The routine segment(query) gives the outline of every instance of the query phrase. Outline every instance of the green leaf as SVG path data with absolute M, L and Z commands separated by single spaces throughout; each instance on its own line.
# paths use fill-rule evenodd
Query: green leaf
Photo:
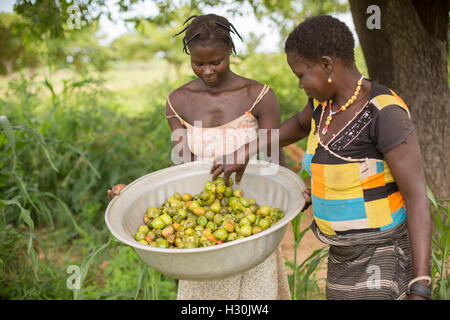
M 28 132 L 33 136 L 35 137 L 43 151 L 50 164 L 54 171 L 59 172 L 52 160 L 48 148 L 47 144 L 46 144 L 43 136 L 38 132 L 32 128 L 27 126 L 21 126 L 22 129 Z
M 82 161 L 86 163 L 100 180 L 101 176 L 100 174 L 94 166 L 87 158 L 84 153 L 84 152 L 77 148 L 69 144 L 64 144 L 64 147 L 79 154 L 82 158 Z
M 64 213 L 68 216 L 72 223 L 75 229 L 82 235 L 86 237 L 88 236 L 88 233 L 80 227 L 78 225 L 69 208 L 65 202 L 58 197 L 53 194 L 49 192 L 42 192 L 41 195 L 49 197 L 53 199 L 60 204 L 61 208 L 62 208 Z
M 12 126 L 7 117 L 3 115 L 4 116 L 0 116 L 0 127 L 2 128 L 6 135 L 8 139 L 8 144 L 11 149 L 13 153 L 13 171 L 15 171 L 16 163 L 16 152 L 15 154 L 16 148 L 16 142 L 14 132 Z
M 97 256 L 99 256 L 104 253 L 105 250 L 107 249 L 111 242 L 111 240 L 109 240 L 109 241 L 93 251 L 83 262 L 81 267 L 80 276 L 80 289 L 75 289 L 74 292 L 74 300 L 78 300 L 80 297 L 80 292 L 84 279 L 85 279 L 89 269 L 89 266 L 93 263 Z
M 19 207 L 20 211 L 20 219 L 22 219 L 28 226 L 30 230 L 33 230 L 34 228 L 34 222 L 32 218 L 31 219 L 30 211 L 22 207 L 22 206 L 19 201 L 15 200 L 4 200 L 0 199 L 0 203 L 1 203 L 6 206 L 11 205 L 15 205 Z
M 431 190 L 427 184 L 426 189 L 427 196 L 428 198 L 435 208 L 438 208 L 438 205 L 434 196 Z

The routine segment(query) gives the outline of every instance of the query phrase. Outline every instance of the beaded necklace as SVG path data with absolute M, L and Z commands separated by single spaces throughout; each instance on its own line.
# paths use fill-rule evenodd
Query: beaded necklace
M 327 118 L 325 124 L 325 126 L 322 131 L 323 136 L 327 132 L 334 115 L 342 111 L 344 111 L 356 100 L 361 88 L 362 82 L 364 76 L 363 74 L 359 80 L 358 80 L 356 89 L 354 93 L 350 99 L 336 111 L 332 111 L 332 102 L 331 98 L 328 102 L 328 104 L 330 111 L 330 113 Z

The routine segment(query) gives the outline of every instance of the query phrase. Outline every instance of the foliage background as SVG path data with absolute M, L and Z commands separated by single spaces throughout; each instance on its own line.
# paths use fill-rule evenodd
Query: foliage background
M 0 36 L 11 42 L 0 47 L 0 59 L 12 60 L 14 72 L 8 75 L 4 63 L 0 68 L 0 124 L 0 299 L 176 299 L 177 281 L 162 275 L 143 264 L 132 249 L 116 241 L 108 231 L 104 222 L 104 212 L 108 203 L 105 190 L 118 183 L 127 183 L 147 173 L 170 166 L 170 129 L 164 116 L 166 96 L 174 89 L 193 78 L 189 65 L 189 57 L 182 54 L 181 39 L 170 37 L 179 30 L 186 16 L 203 10 L 202 5 L 194 1 L 192 6 L 171 7 L 172 1 L 154 1 L 162 14 L 149 19 L 137 20 L 135 29 L 106 46 L 100 44 L 97 15 L 83 16 L 88 23 L 80 29 L 66 29 L 64 10 L 71 3 L 60 1 L 64 8 L 55 8 L 53 1 L 47 1 L 48 24 L 37 24 L 33 19 L 44 12 L 31 1 L 16 1 L 16 14 L 0 14 Z M 277 94 L 284 120 L 301 110 L 306 102 L 306 94 L 298 89 L 296 79 L 285 61 L 284 53 L 261 53 L 255 50 L 261 40 L 254 36 L 246 43 L 247 49 L 232 58 L 232 69 L 239 74 L 268 84 Z M 290 284 L 297 275 L 304 284 L 294 297 L 301 299 L 324 299 L 324 294 L 313 275 L 319 261 L 311 256 L 312 262 L 305 261 L 304 268 L 290 277 Z M 306 2 L 297 15 L 348 10 L 347 5 L 331 6 L 335 1 Z M 436 273 L 444 278 L 444 284 L 439 286 L 441 297 L 448 297 L 447 272 L 442 267 L 447 261 L 448 249 L 437 251 L 436 261 L 442 261 Z M 80 290 L 69 290 L 67 268 L 70 264 L 81 267 L 83 277 Z M 273 20 L 280 23 L 280 14 L 294 14 L 292 6 L 271 7 L 269 2 L 265 8 L 273 13 Z M 448 242 L 448 221 L 444 220 L 435 248 L 445 247 Z M 359 70 L 367 74 L 362 53 L 359 46 L 355 51 Z M 435 200 L 437 210 L 448 210 L 448 203 Z M 254 1 L 255 14 L 261 16 L 269 13 L 259 11 L 261 7 Z M 104 8 L 95 1 L 86 1 L 86 8 L 93 4 L 98 5 L 100 14 Z M 286 33 L 287 27 L 279 24 L 280 34 Z M 306 143 L 304 139 L 296 144 L 304 149 Z M 205 1 L 206 5 L 215 5 L 220 1 Z M 115 4 L 127 8 L 124 0 Z M 297 231 L 296 246 L 302 238 Z M 15 59 L 10 58 L 14 52 L 20 52 Z

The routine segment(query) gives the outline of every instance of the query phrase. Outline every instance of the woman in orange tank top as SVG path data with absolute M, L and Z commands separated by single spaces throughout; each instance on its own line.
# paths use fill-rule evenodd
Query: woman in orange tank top
M 179 34 L 186 32 L 183 40 L 184 52 L 190 56 L 191 66 L 197 78 L 176 89 L 168 96 L 166 106 L 166 117 L 173 133 L 177 133 L 172 154 L 172 161 L 176 164 L 197 160 L 212 161 L 217 157 L 234 151 L 257 137 L 258 129 L 278 129 L 280 125 L 280 108 L 275 94 L 268 86 L 236 74 L 230 68 L 230 56 L 235 47 L 229 33 L 233 33 L 240 37 L 233 25 L 223 17 L 211 14 L 190 17 L 185 23 L 191 21 Z M 250 300 L 261 299 L 290 299 L 290 294 L 285 266 L 279 247 L 271 256 L 254 268 L 241 274 L 223 280 L 195 281 L 179 280 L 177 299 L 195 299 L 199 300 L 222 299 L 246 299 Z M 279 159 L 270 159 L 286 167 L 283 153 L 280 148 Z M 110 198 L 118 194 L 109 189 L 108 194 Z M 271 157 L 270 150 L 266 156 Z
M 166 115 L 173 133 L 177 130 L 181 133 L 174 143 L 175 156 L 177 163 L 195 160 L 212 160 L 217 156 L 232 152 L 244 144 L 256 138 L 258 129 L 278 129 L 280 124 L 280 109 L 274 92 L 267 86 L 256 81 L 239 76 L 230 70 L 230 56 L 234 47 L 229 33 L 237 33 L 234 28 L 225 18 L 215 15 L 196 16 L 188 26 L 183 40 L 185 52 L 190 55 L 191 65 L 197 78 L 175 90 L 168 97 L 166 107 Z M 223 280 L 195 281 L 179 280 L 177 299 L 290 299 L 290 295 L 285 268 L 279 247 L 270 257 L 254 268 L 241 274 Z M 280 164 L 285 164 L 281 150 Z

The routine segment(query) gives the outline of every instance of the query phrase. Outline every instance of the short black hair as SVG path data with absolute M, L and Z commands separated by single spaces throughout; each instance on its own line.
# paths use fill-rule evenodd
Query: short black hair
M 285 53 L 293 52 L 299 55 L 310 61 L 318 61 L 323 56 L 329 56 L 341 58 L 345 64 L 350 64 L 355 61 L 354 52 L 355 41 L 352 33 L 345 23 L 329 15 L 319 15 L 305 19 L 290 33 L 285 42 Z
M 195 15 L 188 18 L 184 23 L 185 25 L 188 21 L 193 20 L 185 28 L 175 35 L 176 36 L 184 32 L 185 30 L 185 35 L 183 38 L 183 51 L 188 55 L 187 47 L 192 48 L 193 45 L 201 43 L 206 45 L 217 42 L 222 43 L 227 46 L 231 44 L 234 52 L 235 50 L 234 44 L 229 32 L 236 34 L 242 41 L 241 37 L 233 25 L 224 17 L 214 14 L 207 14 L 205 15 Z

